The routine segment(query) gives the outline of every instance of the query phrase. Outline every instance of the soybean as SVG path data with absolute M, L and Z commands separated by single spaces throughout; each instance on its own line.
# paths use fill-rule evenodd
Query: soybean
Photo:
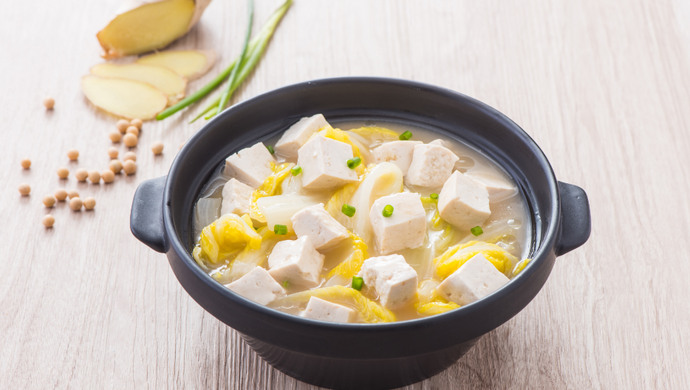
M 127 175 L 131 175 L 135 173 L 137 169 L 137 165 L 134 161 L 130 160 L 126 160 L 123 164 L 123 168 L 125 172 Z
M 79 182 L 83 182 L 87 179 L 88 175 L 88 173 L 86 169 L 79 169 L 75 172 L 75 176 Z
M 60 179 L 65 179 L 67 178 L 69 174 L 69 170 L 68 169 L 64 167 L 60 167 L 59 169 L 58 167 L 57 173 Z
M 43 203 L 45 206 L 46 207 L 50 208 L 54 206 L 56 202 L 56 200 L 54 196 L 50 195 L 46 195 L 43 199 Z
M 71 209 L 75 211 L 79 211 L 81 208 L 83 204 L 81 199 L 79 197 L 75 197 L 75 198 L 70 199 L 69 205 Z
M 135 147 L 138 143 L 138 138 L 135 134 L 129 133 L 128 133 L 124 135 L 123 140 L 125 145 L 130 148 Z
M 83 205 L 86 210 L 91 210 L 95 208 L 96 203 L 95 199 L 92 197 L 88 197 L 84 199 L 83 204 Z
M 30 184 L 23 183 L 19 185 L 18 189 L 20 193 L 22 196 L 26 196 L 30 194 L 31 190 L 31 187 L 28 185 Z
M 63 201 L 66 199 L 67 195 L 67 191 L 65 189 L 59 188 L 61 189 L 56 190 L 54 195 L 58 202 L 59 201 Z
M 100 174 L 97 170 L 93 170 L 88 172 L 88 177 L 90 181 L 94 184 L 98 184 L 100 182 L 101 176 Z
M 55 222 L 55 218 L 50 214 L 46 214 L 42 219 L 42 221 L 43 225 L 47 228 L 51 228 L 54 224 Z

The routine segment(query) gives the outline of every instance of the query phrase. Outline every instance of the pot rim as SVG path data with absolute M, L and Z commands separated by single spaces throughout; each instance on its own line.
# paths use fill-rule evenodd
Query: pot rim
M 464 94 L 445 88 L 409 80 L 380 77 L 336 77 L 301 82 L 269 91 L 229 107 L 215 117 L 196 132 L 184 145 L 171 165 L 166 180 L 163 197 L 163 219 L 166 241 L 169 245 L 167 251 L 173 250 L 178 254 L 189 271 L 206 284 L 221 297 L 258 313 L 270 320 L 291 323 L 307 331 L 312 328 L 338 330 L 350 332 L 379 332 L 411 330 L 427 327 L 440 322 L 458 321 L 471 316 L 487 306 L 491 306 L 502 298 L 513 293 L 535 274 L 553 252 L 557 241 L 561 222 L 560 197 L 557 181 L 552 168 L 546 156 L 533 139 L 517 124 L 505 115 L 487 104 Z M 289 94 L 294 91 L 321 85 L 344 84 L 373 84 L 390 85 L 428 91 L 453 100 L 462 100 L 466 104 L 475 106 L 504 123 L 505 127 L 521 138 L 533 153 L 537 164 L 546 172 L 552 208 L 548 211 L 550 221 L 548 229 L 543 231 L 542 238 L 532 254 L 531 260 L 524 270 L 497 291 L 477 301 L 448 312 L 423 318 L 385 323 L 333 323 L 308 319 L 264 306 L 236 294 L 212 278 L 200 268 L 179 239 L 173 222 L 171 206 L 172 185 L 185 157 L 194 146 L 215 123 L 235 114 L 239 111 L 277 95 Z

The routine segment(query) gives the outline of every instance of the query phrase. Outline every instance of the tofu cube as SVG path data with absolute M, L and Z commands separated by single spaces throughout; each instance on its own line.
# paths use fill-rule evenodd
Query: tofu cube
M 275 146 L 276 152 L 284 156 L 293 158 L 298 156 L 298 151 L 309 139 L 312 135 L 320 130 L 320 129 L 330 125 L 325 119 L 322 114 L 318 114 L 311 117 L 304 117 L 285 131 Z
M 227 285 L 227 288 L 240 295 L 246 298 L 262 305 L 266 305 L 271 302 L 286 295 L 285 291 L 280 284 L 276 282 L 264 268 L 258 266 L 251 271 L 235 281 Z
M 391 162 L 398 166 L 404 175 L 406 175 L 412 160 L 414 146 L 424 144 L 420 141 L 394 141 L 390 142 L 387 142 L 372 150 L 376 163 L 385 162 Z
M 426 231 L 426 212 L 420 199 L 420 195 L 415 193 L 399 193 L 378 198 L 373 204 L 370 210 L 370 219 L 379 252 L 384 255 L 408 248 L 417 248 L 424 243 Z M 384 217 L 382 213 L 385 206 L 390 204 L 395 209 L 390 217 Z
M 455 164 L 459 159 L 454 153 L 444 146 L 427 144 L 422 144 L 414 147 L 412 160 L 405 178 L 406 184 L 413 186 L 432 188 L 440 188 L 448 179 L 451 175 Z
M 280 241 L 276 244 L 268 258 L 269 274 L 281 285 L 286 281 L 291 284 L 309 287 L 315 287 L 319 285 L 321 280 L 321 273 L 324 261 L 324 255 L 317 252 L 308 236 L 303 236 L 295 240 Z
M 302 167 L 302 184 L 304 188 L 311 189 L 332 189 L 348 183 L 357 181 L 358 177 L 355 171 L 347 166 L 347 160 L 353 158 L 353 154 L 352 147 L 348 144 L 318 135 L 309 141 L 298 150 L 298 165 Z
M 517 188 L 507 180 L 499 176 L 482 173 L 475 173 L 467 172 L 466 175 L 479 182 L 487 189 L 490 203 L 499 202 L 509 198 L 517 194 Z
M 448 300 L 456 303 L 460 305 L 466 305 L 485 297 L 509 282 L 508 278 L 480 253 L 474 256 L 470 259 L 457 270 L 438 285 L 436 289 L 439 294 Z
M 446 142 L 444 140 L 440 139 L 437 139 L 430 142 L 429 141 L 429 145 L 435 145 L 442 146 L 448 148 L 448 146 Z
M 381 305 L 389 309 L 397 309 L 409 303 L 415 298 L 417 290 L 418 278 L 416 271 L 408 264 L 403 256 L 399 255 L 391 255 L 368 258 L 363 264 L 358 276 L 362 277 L 366 285 L 374 288 L 379 296 Z
M 222 200 L 221 215 L 233 213 L 239 216 L 250 213 L 250 206 L 253 189 L 250 187 L 234 178 L 232 178 L 224 185 L 222 193 Z
M 320 203 L 315 205 L 304 208 L 293 215 L 291 219 L 295 234 L 300 238 L 304 236 L 308 236 L 314 246 L 320 253 L 336 246 L 349 237 L 349 231 L 343 226 L 326 211 L 323 204 Z
M 438 204 L 439 213 L 441 218 L 459 229 L 465 231 L 476 226 L 482 225 L 491 214 L 489 203 L 489 195 L 484 185 L 468 176 L 457 171 L 453 174 L 444 185 L 439 195 Z
M 260 142 L 251 147 L 243 149 L 227 158 L 225 169 L 226 174 L 234 177 L 243 183 L 253 188 L 258 188 L 262 183 L 272 172 L 272 163 L 275 163 L 275 160 L 263 143 Z
M 329 302 L 320 298 L 312 296 L 309 301 L 305 310 L 299 315 L 303 316 L 301 317 L 330 322 L 345 323 L 354 322 L 358 314 L 353 310 L 347 307 Z

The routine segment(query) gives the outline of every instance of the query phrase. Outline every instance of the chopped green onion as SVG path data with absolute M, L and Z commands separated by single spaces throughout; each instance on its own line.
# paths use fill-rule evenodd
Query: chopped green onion
M 282 283 L 283 285 L 283 287 L 288 288 L 289 284 L 289 282 L 290 281 L 286 280 Z
M 276 224 L 275 226 L 274 224 L 274 233 L 277 235 L 286 235 L 288 231 L 287 226 L 285 225 Z
M 394 208 L 392 205 L 388 204 L 383 208 L 382 215 L 387 218 L 392 216 L 394 209 Z
M 228 78 L 225 89 L 221 95 L 217 110 L 218 112 L 222 111 L 235 90 L 231 88 L 237 80 L 240 66 L 236 66 L 232 71 Z M 238 58 L 238 62 L 242 64 L 247 54 L 247 50 L 253 25 L 254 7 L 254 0 L 248 0 L 248 26 L 245 38 L 241 52 Z M 275 153 L 270 148 L 271 154 Z
M 352 288 L 356 290 L 361 291 L 362 288 L 364 283 L 363 280 L 363 278 L 355 276 L 352 279 Z
M 270 153 L 271 154 L 275 154 L 275 151 L 273 146 L 271 145 L 270 145 L 266 146 L 266 147 Z
M 343 204 L 342 209 L 341 208 L 342 213 L 349 217 L 353 217 L 355 215 L 356 209 L 356 208 L 352 206 L 347 204 Z
M 431 193 L 430 196 L 431 199 L 437 200 L 439 196 L 437 193 Z
M 302 169 L 299 165 L 295 165 L 291 170 L 292 175 L 295 176 L 299 175 L 302 171 Z
M 361 158 L 359 157 L 354 157 L 354 158 L 347 160 L 347 165 L 350 169 L 354 169 L 361 164 Z
M 477 226 L 470 229 L 472 234 L 475 236 L 479 236 L 479 235 L 483 234 L 483 229 L 479 226 Z
M 412 133 L 409 131 L 404 131 L 399 137 L 400 140 L 408 140 L 412 137 Z

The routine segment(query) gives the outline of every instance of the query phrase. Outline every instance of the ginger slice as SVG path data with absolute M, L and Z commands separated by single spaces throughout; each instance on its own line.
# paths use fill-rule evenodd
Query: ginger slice
M 206 73 L 214 65 L 216 58 L 215 52 L 208 50 L 203 51 L 195 50 L 181 50 L 179 51 L 168 51 L 156 53 L 139 58 L 135 63 L 143 64 L 163 66 L 168 68 L 190 80 L 196 79 Z
M 144 120 L 152 119 L 167 106 L 168 98 L 164 93 L 149 84 L 127 79 L 102 77 L 94 75 L 87 75 L 82 78 L 81 85 L 83 91 L 88 100 L 96 106 L 115 115 L 129 119 L 138 118 Z
M 98 32 L 97 37 L 104 51 L 102 56 L 107 59 L 137 54 L 162 48 L 168 45 L 185 34 L 196 24 L 211 0 L 125 0 L 117 16 L 102 30 Z
M 122 65 L 107 63 L 103 63 L 94 66 L 90 69 L 92 74 L 104 77 L 125 78 L 150 84 L 164 93 L 168 96 L 168 105 L 173 105 L 185 96 L 186 79 L 175 72 L 165 67 L 154 65 L 141 64 L 135 63 Z

